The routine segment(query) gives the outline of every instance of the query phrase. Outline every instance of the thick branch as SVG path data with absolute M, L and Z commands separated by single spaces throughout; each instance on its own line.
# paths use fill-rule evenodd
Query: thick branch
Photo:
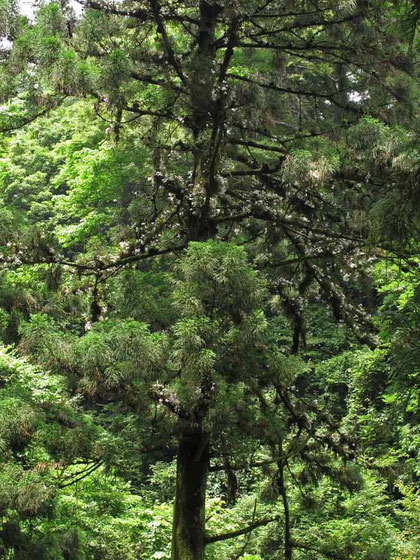
M 176 396 L 172 393 L 165 393 L 164 386 L 156 386 L 148 392 L 153 401 L 164 406 L 174 414 L 180 418 L 184 420 L 191 421 L 191 417 L 189 413 L 183 408 Z

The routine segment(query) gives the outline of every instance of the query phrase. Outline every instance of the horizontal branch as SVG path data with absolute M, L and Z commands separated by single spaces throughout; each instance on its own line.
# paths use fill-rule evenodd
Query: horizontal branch
M 269 175 L 274 174 L 278 172 L 282 165 L 278 165 L 273 167 L 264 166 L 260 168 L 253 170 L 239 170 L 221 173 L 221 176 L 226 178 L 233 177 L 244 177 L 248 176 Z
M 275 463 L 278 459 L 269 459 L 264 461 L 259 461 L 252 463 L 244 463 L 240 465 L 231 465 L 231 469 L 234 471 L 244 470 L 249 469 L 263 467 Z M 219 472 L 227 469 L 226 468 L 225 465 L 212 465 L 209 469 L 210 472 Z
M 62 488 L 65 488 L 75 484 L 87 477 L 95 471 L 100 467 L 101 467 L 103 463 L 101 459 L 91 466 L 76 474 L 75 478 L 73 478 L 70 482 L 63 484 L 62 484 L 58 487 Z
M 292 17 L 296 17 L 303 16 L 307 17 L 310 15 L 318 15 L 328 10 L 324 9 L 321 9 L 309 11 L 296 11 L 280 12 L 276 11 L 274 12 L 265 11 L 265 12 L 261 9 L 259 9 L 252 14 L 252 19 L 262 18 L 265 19 L 269 19 L 273 18 L 278 19 Z
M 345 557 L 339 554 L 329 552 L 312 546 L 306 545 L 302 543 L 298 543 L 293 541 L 292 544 L 293 547 L 296 548 L 310 552 L 315 552 L 318 554 L 320 554 L 325 557 L 328 558 L 335 560 L 346 560 L 347 556 Z
M 296 29 L 305 29 L 313 27 L 319 28 L 322 27 L 326 27 L 334 25 L 339 25 L 347 22 L 352 21 L 361 16 L 359 11 L 339 19 L 325 20 L 326 19 L 321 20 L 303 21 L 299 21 L 288 24 L 280 28 L 273 30 L 266 31 L 262 31 L 255 33 L 249 35 L 249 37 L 264 36 L 268 36 L 276 34 L 282 33 Z
M 306 96 L 310 97 L 323 98 L 332 101 L 331 98 L 339 94 L 344 93 L 350 89 L 348 88 L 345 90 L 338 90 L 333 92 L 327 93 L 323 93 L 307 90 L 299 90 L 291 88 L 278 86 L 272 83 L 268 83 L 262 82 L 243 76 L 232 73 L 226 75 L 230 78 L 242 81 L 244 81 L 263 88 L 269 89 L 283 93 Z
M 324 259 L 333 258 L 338 255 L 335 255 L 332 252 L 322 253 L 323 254 L 300 256 L 295 258 L 287 259 L 280 261 L 269 263 L 262 264 L 256 267 L 260 269 L 269 268 L 274 268 L 286 266 L 294 264 L 299 264 L 303 262 L 316 259 Z
M 24 259 L 20 258 L 18 263 L 14 263 L 6 257 L 0 257 L 0 263 L 6 266 L 10 265 L 11 268 L 18 267 L 22 265 L 32 266 L 37 265 L 59 265 L 72 267 L 80 270 L 89 271 L 96 271 L 97 267 L 59 259 L 52 257 L 48 260 L 44 258 L 45 259 Z
M 247 146 L 247 147 L 251 147 L 262 150 L 270 151 L 283 154 L 283 156 L 286 152 L 285 149 L 275 146 L 266 145 L 261 143 L 259 143 L 252 141 L 245 141 L 238 138 L 227 139 L 226 142 L 227 144 Z
M 135 104 L 131 106 L 127 105 L 123 107 L 122 108 L 126 111 L 134 113 L 139 116 L 153 116 L 157 117 L 170 119 L 174 119 L 174 117 L 171 113 L 167 113 L 158 111 L 154 111 L 150 110 L 142 109 Z
M 93 274 L 97 274 L 113 268 L 119 268 L 140 261 L 155 257 L 180 251 L 186 248 L 186 244 L 183 244 L 165 249 L 157 250 L 152 249 L 148 252 L 121 258 L 111 263 L 106 264 L 99 262 L 96 266 L 94 265 L 83 264 L 51 257 L 50 260 L 43 259 L 37 260 L 22 260 L 21 258 L 19 264 L 14 266 L 30 265 L 58 265 L 70 267 Z M 0 263 L 8 264 L 7 258 L 0 257 Z M 13 261 L 9 264 L 13 267 Z
M 154 19 L 153 15 L 150 11 L 143 9 L 127 10 L 119 8 L 112 4 L 113 3 L 100 2 L 93 0 L 88 0 L 85 2 L 82 0 L 76 0 L 80 5 L 86 8 L 102 11 L 106 13 L 116 15 L 133 18 L 142 21 L 153 21 Z M 185 22 L 193 24 L 198 24 L 198 20 L 185 15 L 181 16 L 174 14 L 164 14 L 164 20 L 172 21 Z
M 165 80 L 160 78 L 153 78 L 152 76 L 148 75 L 145 76 L 138 73 L 134 71 L 133 70 L 130 74 L 131 77 L 137 81 L 148 84 L 152 85 L 165 86 L 169 83 Z
M 337 43 L 335 44 L 331 43 L 311 42 L 303 38 L 298 37 L 302 42 L 300 45 L 295 43 L 280 44 L 263 41 L 257 41 L 248 43 L 240 42 L 238 46 L 245 48 L 276 50 L 282 51 L 289 48 L 298 50 L 299 51 L 308 51 L 312 52 L 317 51 L 326 52 L 335 54 L 336 51 L 345 51 L 354 54 L 355 52 L 353 47 L 347 44 Z
M 111 268 L 118 267 L 155 257 L 176 252 L 181 251 L 186 248 L 186 243 L 176 246 L 159 250 L 150 249 L 148 253 L 143 253 L 122 258 L 120 260 L 98 267 L 101 271 L 110 269 Z
M 19 130 L 30 124 L 39 118 L 47 114 L 54 109 L 58 107 L 63 103 L 66 98 L 66 95 L 57 101 L 56 101 L 51 105 L 45 108 L 41 111 L 21 121 L 20 123 L 11 125 L 6 127 L 0 128 L 0 134 L 3 133 L 13 132 L 14 131 Z
M 257 528 L 265 526 L 273 522 L 277 521 L 280 517 L 275 517 L 273 518 L 265 518 L 254 522 L 245 528 L 217 535 L 209 536 L 205 537 L 205 545 L 210 544 L 238 537 L 247 534 L 251 532 Z

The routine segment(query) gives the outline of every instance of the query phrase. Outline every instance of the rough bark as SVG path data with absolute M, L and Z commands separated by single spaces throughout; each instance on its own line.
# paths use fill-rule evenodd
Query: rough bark
M 208 437 L 200 427 L 187 429 L 181 436 L 178 450 L 176 492 L 174 510 L 171 560 L 204 560 L 205 535 L 205 505 L 207 477 L 209 469 L 209 446 Z
M 236 475 L 228 458 L 226 457 L 224 460 L 224 468 L 226 475 L 227 482 L 226 495 L 226 500 L 229 505 L 235 504 L 237 496 L 238 484 Z
M 19 314 L 13 311 L 10 315 L 5 331 L 4 339 L 4 343 L 7 345 L 15 344 L 18 340 L 18 338 L 20 319 Z
M 215 31 L 217 18 L 223 7 L 215 3 L 200 1 L 200 19 L 197 49 L 193 59 L 190 83 L 190 93 L 192 109 L 192 127 L 194 139 L 193 154 L 194 160 L 192 172 L 192 194 L 195 203 L 190 207 L 188 234 L 190 240 L 205 240 L 215 235 L 214 225 L 209 218 L 210 199 L 213 193 L 208 169 L 210 157 L 211 144 L 205 133 L 210 126 L 215 113 L 215 103 L 213 99 L 215 83 L 214 67 L 215 45 Z

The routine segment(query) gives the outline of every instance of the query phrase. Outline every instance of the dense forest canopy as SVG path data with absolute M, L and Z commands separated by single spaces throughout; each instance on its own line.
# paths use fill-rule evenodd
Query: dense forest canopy
M 415 0 L 197 0 L 47 1 L 34 5 L 0 1 L 0 556 L 12 560 L 204 560 L 414 560 L 420 557 L 419 306 L 419 46 L 420 4 Z

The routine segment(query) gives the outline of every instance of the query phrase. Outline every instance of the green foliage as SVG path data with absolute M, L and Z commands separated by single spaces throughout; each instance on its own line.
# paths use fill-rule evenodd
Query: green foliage
M 203 464 L 202 494 L 207 496 L 206 510 L 194 511 L 211 541 L 204 554 L 207 560 L 309 560 L 328 557 L 351 560 L 413 560 L 418 557 L 419 433 L 419 160 L 418 10 L 417 2 L 293 1 L 180 2 L 86 3 L 77 14 L 68 2 L 45 1 L 27 18 L 13 0 L 0 1 L 0 337 L 11 349 L 0 349 L 0 556 L 12 560 L 129 560 L 171 558 L 172 512 L 180 503 L 179 479 L 189 489 L 178 453 L 182 443 L 200 440 L 188 464 L 193 474 Z
M 40 558 L 50 558 L 53 551 L 44 549 L 44 545 L 49 547 L 51 543 L 42 543 L 47 535 L 39 535 L 36 530 L 27 531 L 32 523 L 43 523 L 51 514 L 55 505 L 60 480 L 68 465 L 75 461 L 96 456 L 98 452 L 97 443 L 98 431 L 89 417 L 78 411 L 66 394 L 62 378 L 39 370 L 16 358 L 2 347 L 0 351 L 0 443 L 1 462 L 0 477 L 1 482 L 0 509 L 3 521 L 0 545 L 5 553 L 12 550 L 27 554 L 32 547 L 39 550 Z M 62 533 L 62 537 L 66 536 L 67 526 Z

